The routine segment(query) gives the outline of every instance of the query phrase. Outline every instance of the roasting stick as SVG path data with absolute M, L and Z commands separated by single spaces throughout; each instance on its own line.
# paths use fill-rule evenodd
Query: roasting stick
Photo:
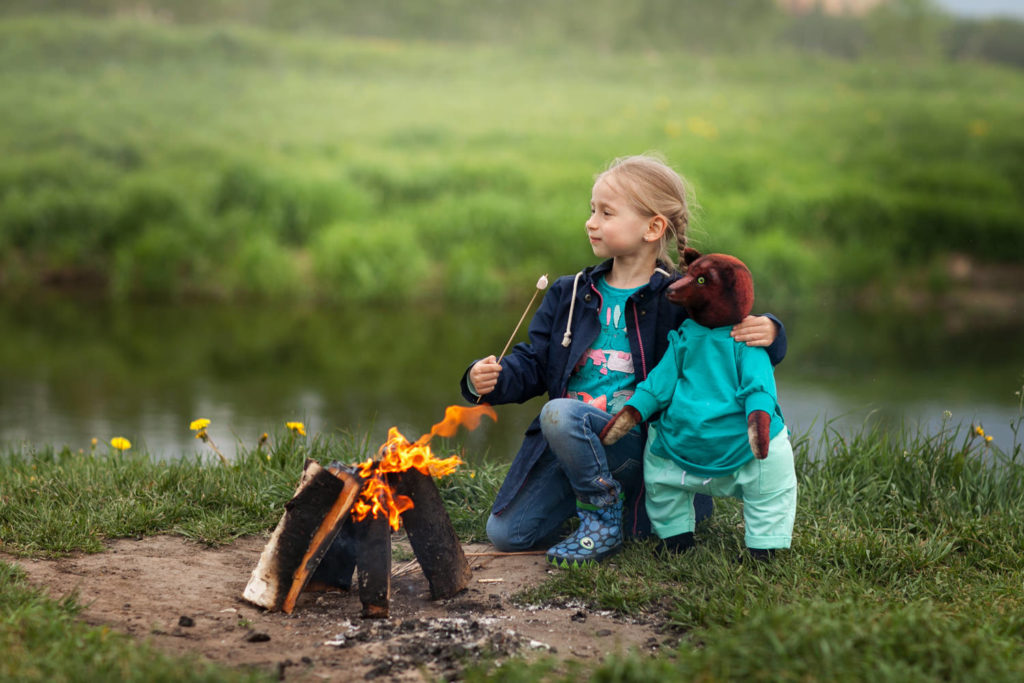
M 527 306 L 504 347 L 496 362 L 500 362 L 508 350 L 515 336 L 524 320 L 538 293 L 548 286 L 547 274 L 540 276 L 536 284 L 536 288 Z M 481 400 L 482 396 L 477 396 L 476 401 L 478 404 Z
M 538 293 L 546 288 L 548 284 L 547 275 L 540 276 L 536 284 L 536 289 L 521 317 L 515 327 L 510 337 L 497 360 L 498 363 L 503 358 L 525 318 L 530 308 L 534 302 Z
M 542 555 L 547 552 L 544 550 L 535 550 L 533 551 L 501 552 L 502 551 L 480 552 L 467 552 L 464 554 L 468 557 L 502 557 L 509 556 L 532 555 Z

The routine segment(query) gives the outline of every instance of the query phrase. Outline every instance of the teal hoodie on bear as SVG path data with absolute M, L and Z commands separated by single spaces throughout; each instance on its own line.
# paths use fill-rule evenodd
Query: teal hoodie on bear
M 688 318 L 678 329 L 668 334 L 669 346 L 661 360 L 644 380 L 637 385 L 634 396 L 626 403 L 638 410 L 645 421 L 663 410 L 653 423 L 657 435 L 649 445 L 652 454 L 673 460 L 686 471 L 709 477 L 719 477 L 731 473 L 753 458 L 747 432 L 747 417 L 753 410 L 762 410 L 771 415 L 770 435 L 773 439 L 784 427 L 784 419 L 777 401 L 776 385 L 771 364 L 765 348 L 751 347 L 730 337 L 731 326 L 707 328 Z

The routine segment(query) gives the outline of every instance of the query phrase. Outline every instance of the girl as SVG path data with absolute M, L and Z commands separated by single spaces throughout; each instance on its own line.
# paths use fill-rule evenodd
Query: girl
M 572 535 L 548 548 L 547 561 L 562 568 L 600 561 L 622 548 L 624 500 L 626 512 L 625 527 L 632 536 L 650 533 L 643 497 L 643 454 L 646 435 L 639 427 L 611 446 L 601 445 L 598 435 L 666 351 L 668 332 L 678 327 L 687 316 L 683 308 L 669 303 L 663 292 L 680 275 L 672 266 L 685 244 L 689 215 L 686 187 L 682 178 L 664 163 L 648 155 L 619 159 L 595 179 L 586 230 L 594 255 L 606 260 L 552 284 L 529 326 L 529 343 L 519 343 L 499 364 L 493 355 L 472 363 L 461 380 L 462 393 L 468 401 L 485 400 L 492 404 L 522 402 L 546 392 L 551 399 L 530 426 L 496 498 L 487 525 L 488 536 L 498 550 L 513 551 L 553 544 L 563 523 L 576 512 L 582 522 Z M 772 316 L 749 316 L 732 330 L 733 337 L 752 346 L 765 346 L 774 365 L 785 356 L 786 338 L 782 325 Z M 699 495 L 696 506 L 698 520 L 711 515 L 711 498 Z M 669 260 L 669 248 L 676 250 L 677 257 Z

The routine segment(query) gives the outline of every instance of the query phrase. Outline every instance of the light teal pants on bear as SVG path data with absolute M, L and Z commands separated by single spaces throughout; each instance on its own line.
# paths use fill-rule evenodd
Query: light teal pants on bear
M 742 500 L 746 547 L 758 549 L 778 549 L 791 547 L 797 497 L 797 488 L 793 452 L 787 428 L 770 441 L 768 456 L 763 460 L 753 459 L 729 475 L 711 478 L 687 472 L 673 460 L 654 455 L 650 451 L 650 444 L 654 442 L 654 433 L 649 436 L 644 456 L 644 474 L 646 490 L 646 508 L 656 535 L 662 539 L 695 530 L 694 496 L 699 493 L 719 497 L 729 496 Z

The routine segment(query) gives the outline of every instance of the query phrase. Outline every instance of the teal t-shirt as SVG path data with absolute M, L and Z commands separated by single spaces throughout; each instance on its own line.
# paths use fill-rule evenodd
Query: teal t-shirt
M 596 340 L 577 364 L 569 379 L 567 396 L 581 400 L 614 414 L 623 407 L 634 391 L 636 380 L 626 324 L 627 300 L 639 288 L 621 289 L 609 286 L 602 277 L 597 280 L 596 285 L 602 299 L 599 313 L 601 330 Z

